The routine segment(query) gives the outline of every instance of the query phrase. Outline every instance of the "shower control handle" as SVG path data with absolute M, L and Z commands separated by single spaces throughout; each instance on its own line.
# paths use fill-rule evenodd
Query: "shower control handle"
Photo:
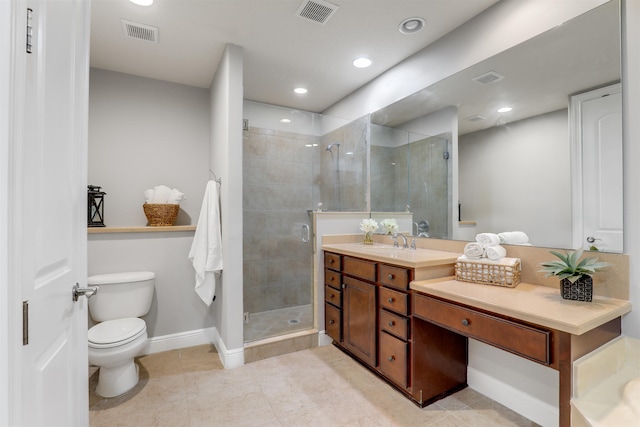
M 310 240 L 310 228 L 308 224 L 303 224 L 302 227 L 302 242 L 304 243 L 308 243 Z

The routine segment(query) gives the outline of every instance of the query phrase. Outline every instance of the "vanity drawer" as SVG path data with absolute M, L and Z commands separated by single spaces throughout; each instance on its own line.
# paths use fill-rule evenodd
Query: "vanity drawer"
M 378 278 L 379 276 L 379 282 L 386 286 L 387 286 L 402 290 L 408 290 L 409 288 L 410 277 L 409 270 L 404 268 L 380 264 L 379 269 Z
M 380 359 L 379 368 L 382 373 L 395 383 L 406 388 L 408 384 L 407 366 L 408 364 L 408 344 L 403 341 L 384 332 L 380 332 Z
M 384 287 L 380 287 L 379 290 L 380 306 L 384 308 L 388 309 L 400 314 L 408 315 L 408 294 L 400 292 L 390 289 Z
M 379 318 L 380 326 L 381 330 L 386 331 L 406 341 L 409 335 L 408 331 L 409 329 L 409 322 L 407 318 L 398 315 L 382 309 L 379 312 Z
M 328 303 L 325 303 L 325 326 L 326 334 L 330 337 L 337 342 L 342 342 L 341 313 L 339 309 Z
M 330 286 L 325 285 L 325 301 L 334 305 L 339 308 L 342 307 L 342 291 L 334 288 Z
M 467 336 L 546 365 L 550 365 L 550 332 L 500 318 L 418 294 L 414 294 L 414 316 L 433 322 Z
M 343 261 L 343 273 L 351 275 L 368 281 L 375 282 L 376 280 L 376 264 L 377 263 L 361 259 L 344 256 Z
M 331 286 L 332 287 L 336 289 L 340 289 L 341 287 L 341 274 L 338 272 L 325 268 L 325 274 L 324 281 L 325 285 Z
M 324 254 L 324 263 L 326 268 L 329 268 L 338 271 L 340 271 L 342 266 L 341 260 L 341 256 L 337 254 L 326 252 Z

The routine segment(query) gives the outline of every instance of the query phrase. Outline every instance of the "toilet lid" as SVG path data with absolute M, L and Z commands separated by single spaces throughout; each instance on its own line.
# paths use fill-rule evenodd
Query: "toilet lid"
M 146 323 L 141 318 L 124 318 L 114 320 L 106 321 L 98 324 L 89 329 L 88 336 L 89 346 L 95 348 L 103 348 L 119 346 L 126 344 L 134 340 L 143 334 L 146 330 Z

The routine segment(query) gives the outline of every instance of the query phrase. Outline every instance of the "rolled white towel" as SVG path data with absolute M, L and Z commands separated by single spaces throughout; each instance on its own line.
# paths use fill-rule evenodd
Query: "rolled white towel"
M 146 203 L 152 203 L 153 196 L 154 192 L 153 189 L 149 189 L 144 192 L 145 202 Z
M 499 240 L 500 240 L 499 244 L 507 244 L 520 245 L 524 244 L 529 243 L 529 238 L 525 232 L 519 231 L 513 231 L 511 232 L 503 232 L 498 234 Z
M 485 257 L 485 248 L 480 243 L 476 242 L 470 242 L 466 244 L 464 250 L 464 254 L 467 258 L 472 259 L 479 259 Z
M 174 188 L 174 189 L 171 190 L 167 203 L 172 204 L 179 204 L 181 200 L 185 199 L 184 198 L 184 193 L 183 193 L 178 190 Z
M 153 190 L 153 195 L 151 203 L 156 204 L 167 204 L 172 191 L 169 187 L 162 185 L 159 186 L 155 186 Z
M 486 247 L 487 246 L 491 246 L 500 244 L 500 239 L 497 234 L 491 233 L 481 233 L 476 235 L 476 242 L 477 242 Z
M 504 258 L 506 255 L 506 249 L 503 247 L 499 245 L 494 245 L 492 246 L 486 247 L 485 252 L 487 258 L 491 260 L 498 260 Z

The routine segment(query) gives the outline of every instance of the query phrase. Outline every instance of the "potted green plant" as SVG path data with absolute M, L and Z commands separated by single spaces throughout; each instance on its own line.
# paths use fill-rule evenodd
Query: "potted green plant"
M 592 302 L 593 290 L 593 282 L 592 275 L 597 271 L 612 264 L 604 262 L 599 262 L 597 258 L 593 257 L 581 259 L 583 253 L 583 249 L 563 253 L 555 251 L 549 252 L 560 260 L 557 260 L 541 263 L 542 268 L 540 271 L 546 273 L 545 277 L 556 276 L 560 277 L 561 293 L 563 299 Z

